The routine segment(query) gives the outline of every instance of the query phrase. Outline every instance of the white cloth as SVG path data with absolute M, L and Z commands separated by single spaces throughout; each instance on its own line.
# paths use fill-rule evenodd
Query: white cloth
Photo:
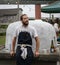
M 33 47 L 31 45 L 27 44 L 18 44 L 16 45 L 21 47 L 22 54 L 21 52 L 21 57 L 25 60 L 27 57 L 27 50 L 26 46 L 31 47 Z
M 22 54 L 21 52 L 21 57 L 24 59 L 28 58 L 27 57 L 27 48 L 26 48 L 22 46 L 21 45 Z
M 32 26 L 36 29 L 39 37 L 39 40 L 40 40 L 40 48 L 39 49 L 40 52 L 42 49 L 48 49 L 49 50 L 50 49 L 51 41 L 52 39 L 54 39 L 55 36 L 55 46 L 57 46 L 57 40 L 56 40 L 57 38 L 56 38 L 56 33 L 55 33 L 55 30 L 54 27 L 52 25 L 46 22 L 43 22 L 42 20 L 29 20 L 29 25 L 30 27 L 27 27 L 30 30 L 31 33 L 33 30 L 31 32 L 30 27 L 32 28 Z M 19 21 L 18 22 L 13 22 L 13 23 L 9 24 L 8 28 L 7 28 L 7 31 L 6 31 L 6 43 L 5 43 L 5 47 L 6 49 L 10 50 L 10 46 L 12 47 L 12 40 L 13 40 L 14 36 L 17 36 L 15 34 L 16 33 L 16 29 L 18 28 L 19 31 L 19 28 L 21 29 L 20 27 L 21 27 L 21 25 L 22 23 Z M 34 39 L 32 41 L 33 42 L 32 49 L 35 52 L 35 49 L 36 49 L 36 44 Z M 16 41 L 15 51 L 17 47 L 17 41 Z M 20 27 L 19 27 L 20 26 Z M 23 26 L 22 26 L 23 27 Z M 19 27 L 19 28 L 18 28 Z M 34 32 L 33 32 L 34 33 Z

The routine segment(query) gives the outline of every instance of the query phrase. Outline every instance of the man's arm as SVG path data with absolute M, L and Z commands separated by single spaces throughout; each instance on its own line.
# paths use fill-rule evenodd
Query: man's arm
M 16 41 L 16 37 L 14 37 L 12 41 L 12 46 L 11 53 L 10 51 L 11 56 L 14 56 L 15 52 L 15 47 Z
M 36 57 L 39 56 L 39 52 L 40 42 L 38 37 L 39 36 L 35 37 L 36 43 L 36 48 L 35 53 Z

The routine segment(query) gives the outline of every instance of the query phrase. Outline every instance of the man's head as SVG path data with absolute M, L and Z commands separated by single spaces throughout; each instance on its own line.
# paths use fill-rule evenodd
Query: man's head
M 27 15 L 26 14 L 22 14 L 20 18 L 20 19 L 25 27 L 26 26 L 29 24 L 29 19 Z

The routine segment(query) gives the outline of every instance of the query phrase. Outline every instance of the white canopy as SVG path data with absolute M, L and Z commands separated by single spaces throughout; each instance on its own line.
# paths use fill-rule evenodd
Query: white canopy
M 40 41 L 40 50 L 44 49 L 48 49 L 49 50 L 50 49 L 51 41 L 51 40 L 55 40 L 54 45 L 56 46 L 57 44 L 56 35 L 54 27 L 50 24 L 46 22 L 44 22 L 41 20 L 33 20 L 29 22 L 30 24 L 31 25 L 35 27 L 38 33 L 38 34 Z M 5 48 L 9 50 L 11 50 L 11 46 L 13 37 L 13 35 L 17 27 L 21 25 L 21 22 L 13 22 L 15 23 L 11 23 L 8 27 L 6 33 L 6 39 Z M 35 50 L 35 40 L 33 38 L 33 50 Z M 55 39 L 54 38 L 55 36 Z

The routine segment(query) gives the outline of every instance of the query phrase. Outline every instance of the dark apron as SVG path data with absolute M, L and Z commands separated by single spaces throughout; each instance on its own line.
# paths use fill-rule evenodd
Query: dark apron
M 34 56 L 32 49 L 32 48 L 27 46 L 26 49 L 27 47 L 27 57 L 24 61 L 24 59 L 22 59 L 21 54 L 22 53 L 21 48 L 19 45 L 16 50 L 16 65 L 31 65 L 33 60 Z

